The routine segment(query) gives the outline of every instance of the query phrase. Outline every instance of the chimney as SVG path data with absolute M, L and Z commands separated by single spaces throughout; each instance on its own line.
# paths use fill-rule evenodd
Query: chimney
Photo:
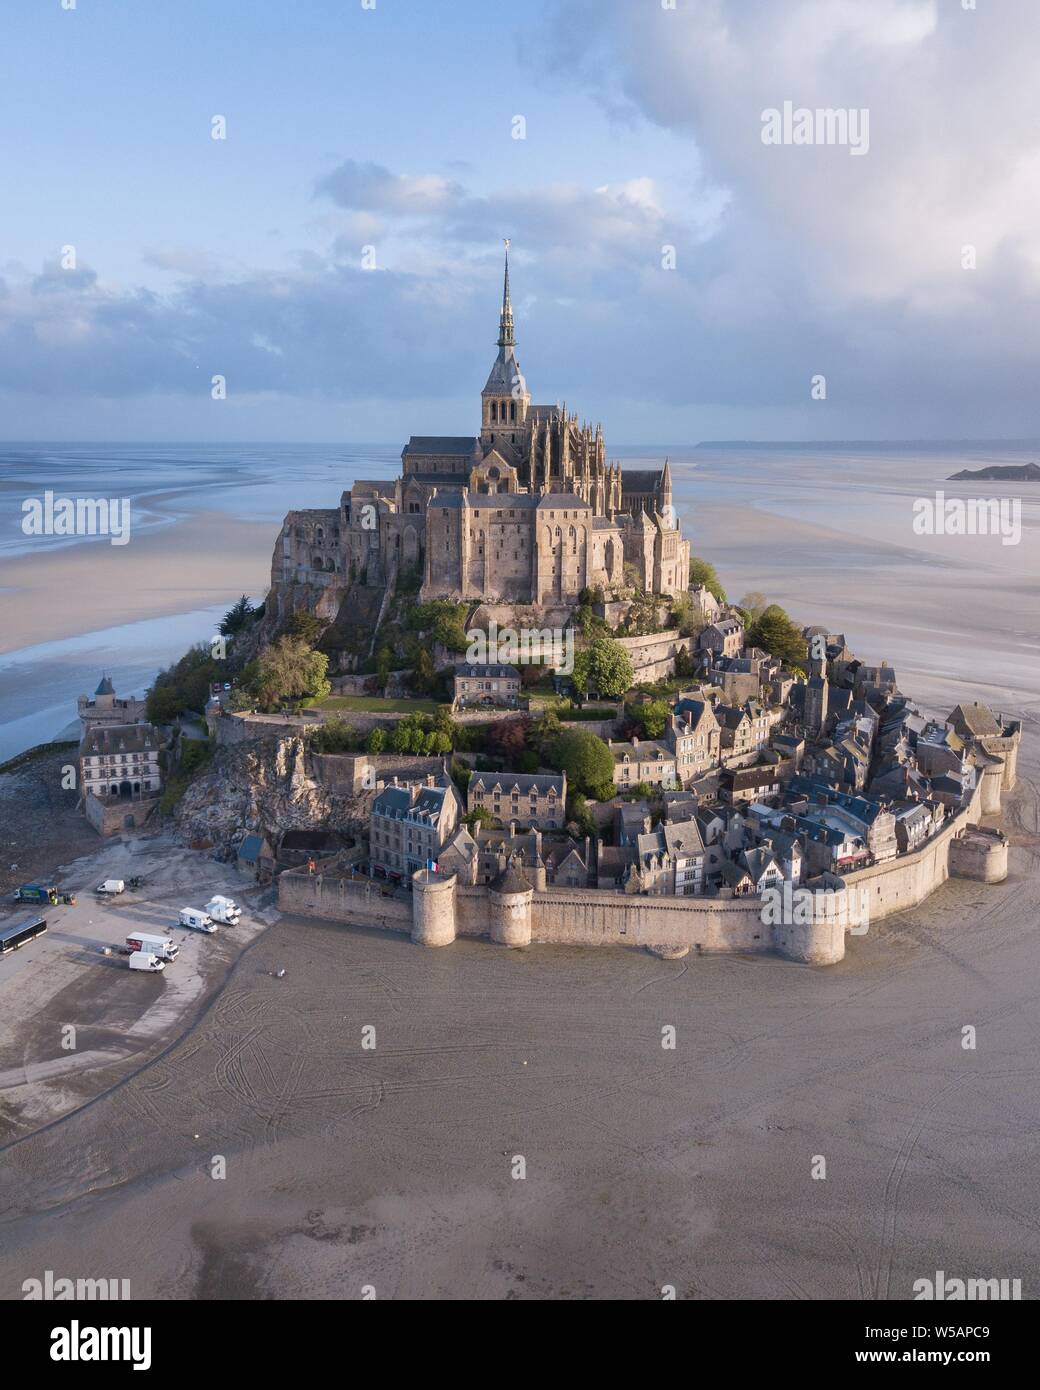
M 633 749 L 638 748 L 639 744 L 639 739 L 634 736 L 631 738 L 631 742 Z

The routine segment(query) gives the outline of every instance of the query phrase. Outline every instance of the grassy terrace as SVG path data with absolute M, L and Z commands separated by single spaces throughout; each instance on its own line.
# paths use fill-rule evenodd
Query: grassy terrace
M 435 714 L 440 706 L 435 701 L 428 699 L 392 699 L 370 696 L 334 695 L 315 703 L 312 708 L 332 713 L 352 711 L 361 711 L 378 713 L 387 712 Z

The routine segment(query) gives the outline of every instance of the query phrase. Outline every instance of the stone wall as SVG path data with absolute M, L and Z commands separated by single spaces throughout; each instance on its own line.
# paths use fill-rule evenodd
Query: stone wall
M 105 801 L 88 792 L 84 799 L 84 811 L 87 820 L 99 834 L 105 837 L 125 831 L 140 831 L 158 807 L 160 797 L 142 799 Z
M 681 637 L 676 629 L 660 633 L 634 637 L 624 637 L 616 639 L 628 653 L 633 665 L 635 682 L 649 683 L 666 678 L 674 674 L 676 656 L 681 650 L 690 653 L 694 650 L 696 638 L 690 637 Z
M 322 875 L 287 871 L 278 877 L 278 909 L 285 913 L 309 916 L 361 926 L 409 932 L 412 924 L 412 903 L 385 894 L 379 884 L 368 880 L 326 877 Z
M 814 965 L 840 962 L 846 948 L 844 919 L 817 913 L 814 920 L 773 926 L 764 921 L 761 898 L 686 898 L 632 895 L 606 890 L 553 888 L 530 895 L 531 942 L 545 944 L 685 947 L 707 952 L 777 950 L 792 959 Z M 353 924 L 413 932 L 413 939 L 444 945 L 451 939 L 446 924 L 453 911 L 455 936 L 491 936 L 500 917 L 504 922 L 503 906 L 485 886 L 459 885 L 454 878 L 425 885 L 413 903 L 383 896 L 377 884 L 287 873 L 279 879 L 279 909 Z M 853 921 L 871 923 L 918 905 L 950 876 L 951 841 L 974 832 L 983 795 L 978 787 L 969 806 L 918 851 L 827 882 L 834 888 L 844 887 Z M 974 858 L 960 847 L 956 853 L 968 868 L 974 868 Z M 517 902 L 509 901 L 510 923 L 517 915 Z M 996 882 L 997 863 L 983 877 Z

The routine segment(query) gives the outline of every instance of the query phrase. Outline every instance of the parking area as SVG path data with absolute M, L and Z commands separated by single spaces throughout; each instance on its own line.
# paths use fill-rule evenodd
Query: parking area
M 0 926 L 31 911 L 47 917 L 48 932 L 0 960 L 0 1142 L 47 1122 L 106 1089 L 182 1034 L 207 996 L 222 982 L 242 951 L 276 915 L 270 909 L 258 915 L 261 892 L 241 881 L 232 868 L 159 839 L 109 846 L 71 865 L 54 879 L 60 888 L 76 892 L 75 906 L 42 907 L 5 901 L 0 912 Z M 134 931 L 173 937 L 180 952 L 162 973 L 132 972 L 121 949 Z M 213 935 L 187 930 L 177 923 L 181 907 L 201 908 L 217 892 L 236 898 L 244 913 L 236 926 L 220 925 Z M 143 880 L 140 887 L 109 898 L 96 897 L 92 888 L 104 878 L 131 877 L 131 870 Z

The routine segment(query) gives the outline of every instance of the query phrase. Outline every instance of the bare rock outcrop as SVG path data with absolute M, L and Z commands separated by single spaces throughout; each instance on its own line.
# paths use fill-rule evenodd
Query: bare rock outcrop
M 305 743 L 299 737 L 284 737 L 219 748 L 211 765 L 190 784 L 176 808 L 175 823 L 178 836 L 190 844 L 207 844 L 229 852 L 245 831 L 259 831 L 273 842 L 283 830 L 329 828 L 354 836 L 367 823 L 369 795 L 356 796 L 331 791 L 311 775 Z

